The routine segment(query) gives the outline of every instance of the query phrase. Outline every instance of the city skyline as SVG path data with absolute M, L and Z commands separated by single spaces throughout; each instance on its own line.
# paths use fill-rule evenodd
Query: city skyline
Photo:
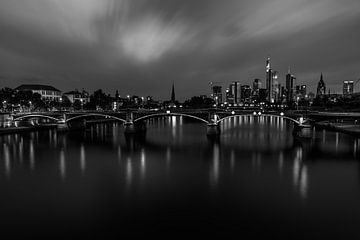
M 360 76 L 358 69 L 360 64 L 358 43 L 360 39 L 360 35 L 357 30 L 360 25 L 360 2 L 355 0 L 347 0 L 345 5 L 334 0 L 328 1 L 321 0 L 316 2 L 275 0 L 271 1 L 229 1 L 226 5 L 217 1 L 199 1 L 192 3 L 181 1 L 123 1 L 100 1 L 91 0 L 75 1 L 34 1 L 4 1 L 0 3 L 0 28 L 2 35 L 0 42 L 0 85 L 14 87 L 23 84 L 49 84 L 65 91 L 85 88 L 91 92 L 99 88 L 111 93 L 118 89 L 121 94 L 153 95 L 163 99 L 169 99 L 172 83 L 175 83 L 177 97 L 182 100 L 191 96 L 210 93 L 209 82 L 224 82 L 223 88 L 233 81 L 237 81 L 244 85 L 251 85 L 255 77 L 265 83 L 264 62 L 269 55 L 272 60 L 272 68 L 278 70 L 279 82 L 284 86 L 288 67 L 290 66 L 297 79 L 297 84 L 308 85 L 308 92 L 315 92 L 322 71 L 327 89 L 341 94 L 344 80 L 357 80 Z

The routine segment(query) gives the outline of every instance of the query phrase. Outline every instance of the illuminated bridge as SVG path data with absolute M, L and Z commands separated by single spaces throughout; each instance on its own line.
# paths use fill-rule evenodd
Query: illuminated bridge
M 308 119 L 306 115 L 292 112 L 287 112 L 273 111 L 269 112 L 253 111 L 228 111 L 221 109 L 183 109 L 161 110 L 157 111 L 132 109 L 127 110 L 118 112 L 112 111 L 90 111 L 68 112 L 36 112 L 16 114 L 12 115 L 12 121 L 19 122 L 31 119 L 47 119 L 51 122 L 56 123 L 59 129 L 68 129 L 72 124 L 86 121 L 88 119 L 97 118 L 106 119 L 110 119 L 124 123 L 125 133 L 136 133 L 146 130 L 146 126 L 145 122 L 150 119 L 171 116 L 179 116 L 197 120 L 203 122 L 207 127 L 207 135 L 220 135 L 220 124 L 224 120 L 241 116 L 262 117 L 268 116 L 271 117 L 276 117 L 292 121 L 297 129 L 309 128 Z

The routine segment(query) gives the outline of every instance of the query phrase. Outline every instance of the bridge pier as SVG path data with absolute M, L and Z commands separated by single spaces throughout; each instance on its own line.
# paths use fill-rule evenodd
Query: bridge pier
M 217 123 L 210 123 L 208 124 L 207 125 L 207 136 L 216 136 L 220 135 L 221 131 L 220 129 L 220 125 Z
M 297 137 L 306 138 L 311 138 L 312 136 L 313 130 L 313 126 L 308 124 L 299 124 L 301 125 L 296 125 L 293 130 L 293 135 Z
M 68 131 L 69 129 L 69 127 L 67 123 L 65 122 L 58 122 L 57 125 L 57 130 L 60 131 Z
M 130 134 L 145 133 L 146 131 L 146 125 L 143 121 L 135 123 L 131 121 L 128 121 L 124 123 L 124 133 L 126 134 Z

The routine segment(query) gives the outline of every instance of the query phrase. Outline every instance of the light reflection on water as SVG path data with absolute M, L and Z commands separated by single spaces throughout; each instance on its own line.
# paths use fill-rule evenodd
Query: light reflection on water
M 146 135 L 134 136 L 124 136 L 122 126 L 116 123 L 94 125 L 84 132 L 57 133 L 53 131 L 0 136 L 1 143 L 0 174 L 0 189 L 10 196 L 15 191 L 31 202 L 41 199 L 52 199 L 49 206 L 54 203 L 58 208 L 58 200 L 66 198 L 66 204 L 55 213 L 82 216 L 82 209 L 88 207 L 77 205 L 81 202 L 93 201 L 91 207 L 103 212 L 110 217 L 115 212 L 136 212 L 137 216 L 148 218 L 147 213 L 157 210 L 175 222 L 171 215 L 167 216 L 165 210 L 169 204 L 172 209 L 184 209 L 183 202 L 191 201 L 195 207 L 187 208 L 190 214 L 200 214 L 198 209 L 202 209 L 214 219 L 218 215 L 233 213 L 229 218 L 242 223 L 238 214 L 250 212 L 248 218 L 252 218 L 251 211 L 268 219 L 267 211 L 276 211 L 279 215 L 293 219 L 289 214 L 298 214 L 297 209 L 302 205 L 305 213 L 296 217 L 306 222 L 319 220 L 320 212 L 313 215 L 306 209 L 322 209 L 320 204 L 326 200 L 328 206 L 334 206 L 339 200 L 323 196 L 346 196 L 355 202 L 360 201 L 359 188 L 359 166 L 357 158 L 360 141 L 349 136 L 323 130 L 314 132 L 311 139 L 295 139 L 292 134 L 292 124 L 278 117 L 246 117 L 228 118 L 221 126 L 221 136 L 217 139 L 207 139 L 205 124 L 190 121 L 181 117 L 162 118 L 148 121 Z M 360 212 L 359 206 L 348 204 L 336 205 L 343 215 Z M 106 209 L 103 204 L 97 203 L 105 197 L 112 203 L 112 211 Z M 18 213 L 28 216 L 32 211 L 24 205 Z M 32 192 L 24 191 L 25 185 L 30 182 L 37 191 Z M 211 215 L 218 205 L 225 206 L 222 212 Z M 325 213 L 323 222 L 329 221 L 333 218 Z M 5 197 L 2 201 L 11 206 L 11 200 Z M 129 210 L 127 204 L 135 204 L 137 208 Z M 256 205 L 261 199 L 265 199 L 267 204 Z M 338 174 L 335 185 L 331 174 Z M 273 222 L 284 223 L 275 217 Z M 360 219 L 355 217 L 354 221 L 360 224 Z M 42 189 L 55 190 L 47 192 Z M 287 210 L 280 206 L 288 206 Z M 70 197 L 76 193 L 76 198 Z

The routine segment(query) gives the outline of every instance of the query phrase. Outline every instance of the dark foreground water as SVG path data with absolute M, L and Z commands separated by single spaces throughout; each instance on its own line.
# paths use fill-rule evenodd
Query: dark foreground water
M 263 118 L 259 120 L 244 118 L 230 119 L 223 124 L 221 137 L 217 140 L 207 140 L 205 124 L 196 122 L 189 122 L 182 118 L 173 117 L 149 121 L 146 137 L 125 137 L 121 126 L 117 124 L 99 124 L 84 132 L 58 133 L 54 131 L 4 136 L 0 138 L 0 236 L 25 237 L 36 235 L 52 238 L 57 237 L 65 238 L 94 237 L 101 239 L 112 236 L 118 237 L 159 235 L 171 238 L 180 233 L 203 235 L 231 235 L 237 239 L 258 238 L 268 239 L 272 237 L 292 239 L 331 237 L 345 238 L 360 236 L 360 186 L 359 143 L 350 136 L 326 131 L 316 131 L 310 139 L 294 140 L 291 123 L 275 118 Z

